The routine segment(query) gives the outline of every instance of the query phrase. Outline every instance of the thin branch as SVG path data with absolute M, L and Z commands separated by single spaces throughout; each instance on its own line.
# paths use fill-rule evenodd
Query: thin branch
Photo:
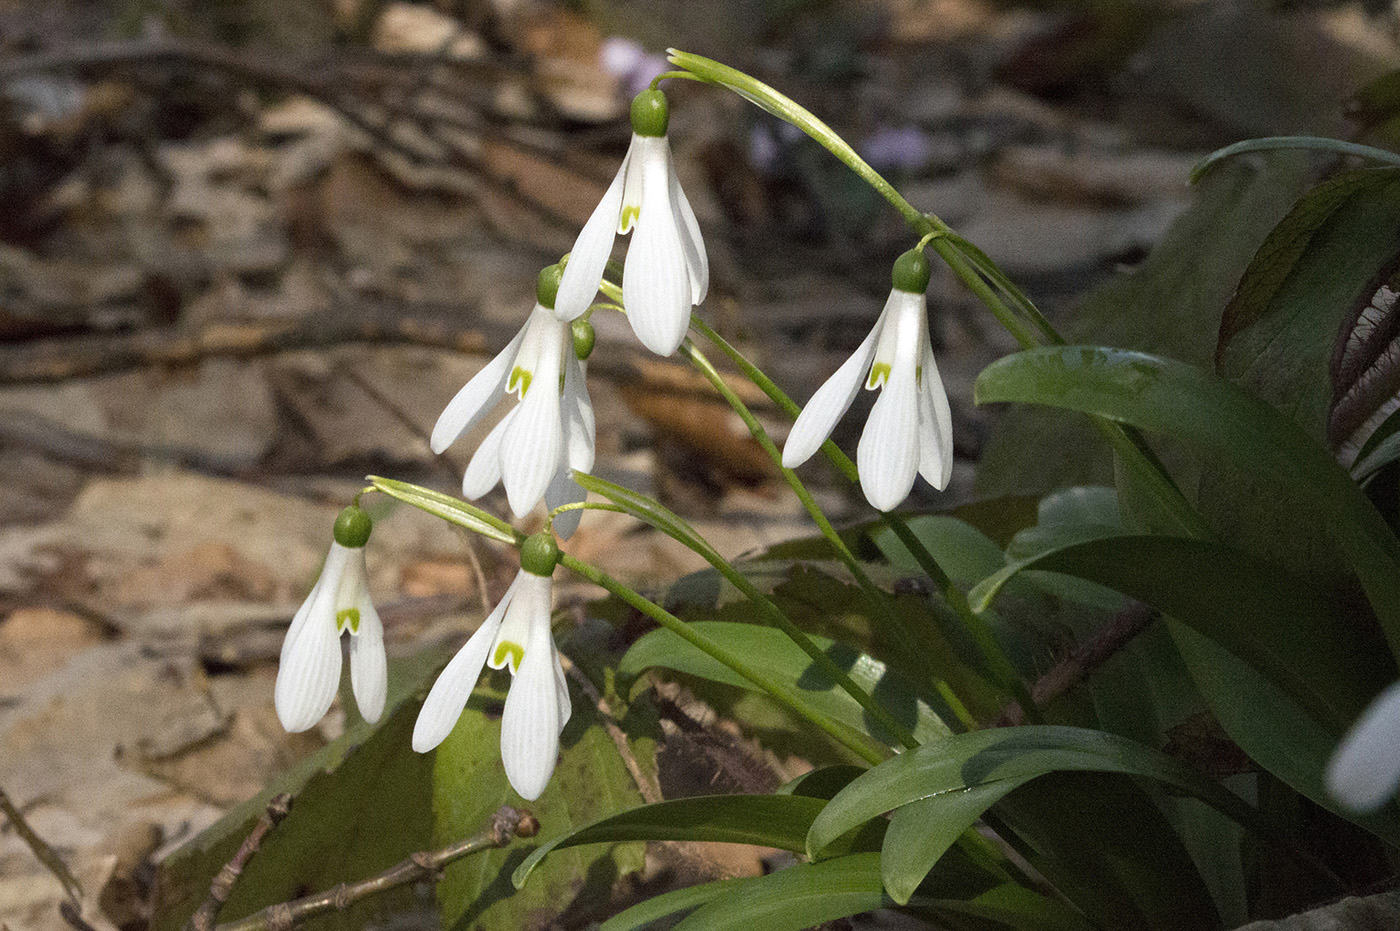
M 662 792 L 656 779 L 645 774 L 631 749 L 628 739 L 610 705 L 584 673 L 564 654 L 560 653 L 559 657 L 566 674 L 575 681 L 593 703 L 600 716 L 600 721 L 615 745 L 617 751 L 644 801 L 650 805 L 662 800 Z
M 81 886 L 56 850 L 37 834 L 27 822 L 19 808 L 15 806 L 4 790 L 0 788 L 0 811 L 3 811 L 17 834 L 31 850 L 37 858 L 58 880 L 71 900 L 75 903 L 79 901 L 82 895 Z
M 452 862 L 472 854 L 507 846 L 514 837 L 532 837 L 539 831 L 539 823 L 529 811 L 503 806 L 490 818 L 486 827 L 475 835 L 436 851 L 414 853 L 402 862 L 375 876 L 354 884 L 341 884 L 330 891 L 271 906 L 243 919 L 218 925 L 214 931 L 288 931 L 308 919 L 331 910 L 343 910 L 362 899 L 406 884 L 433 877 Z
M 186 931 L 213 931 L 219 912 L 231 893 L 247 864 L 258 851 L 263 840 L 289 813 L 292 803 L 292 796 L 287 793 L 280 793 L 272 798 L 252 830 L 242 843 L 232 859 L 221 868 L 211 883 L 209 894 L 186 924 Z
M 1031 688 L 1031 698 L 1035 706 L 1042 708 L 1063 696 L 1085 680 L 1096 670 L 1122 649 L 1157 617 L 1156 611 L 1147 605 L 1134 601 L 1120 611 L 1066 658 L 1038 679 Z M 991 727 L 1016 726 L 1025 723 L 1025 713 L 1019 705 L 1011 703 L 1004 707 Z

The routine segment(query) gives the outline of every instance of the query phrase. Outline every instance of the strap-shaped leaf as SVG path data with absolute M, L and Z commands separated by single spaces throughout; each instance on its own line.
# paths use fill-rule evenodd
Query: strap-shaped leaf
M 1072 346 L 1035 349 L 1003 358 L 980 373 L 974 392 L 979 403 L 1012 401 L 1047 405 L 1095 414 L 1167 435 L 1203 451 L 1264 472 L 1304 500 L 1312 502 L 1317 518 L 1330 526 L 1379 619 L 1393 655 L 1400 656 L 1400 542 L 1348 474 L 1325 449 L 1274 408 L 1227 381 L 1188 365 L 1151 355 L 1102 347 Z

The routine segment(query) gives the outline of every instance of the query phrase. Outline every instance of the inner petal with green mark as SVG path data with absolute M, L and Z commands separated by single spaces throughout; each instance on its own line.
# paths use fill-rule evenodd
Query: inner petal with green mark
M 511 641 L 503 640 L 498 643 L 490 665 L 494 668 L 502 668 L 509 660 L 512 676 L 516 673 L 523 658 L 524 648 L 520 645 Z
M 361 619 L 360 612 L 357 608 L 347 608 L 339 611 L 336 615 L 337 629 L 338 633 L 344 633 L 348 627 L 352 635 L 357 634 Z
M 619 233 L 624 234 L 628 233 L 632 228 L 639 218 L 641 208 L 640 205 L 624 205 L 620 215 L 618 230 Z
M 881 362 L 876 362 L 872 367 L 869 374 L 866 385 L 867 389 L 873 390 L 883 385 L 888 379 L 891 372 L 891 365 Z
M 517 365 L 513 369 L 509 378 L 507 388 L 507 393 L 514 393 L 519 387 L 519 397 L 523 400 L 529 389 L 533 373 Z

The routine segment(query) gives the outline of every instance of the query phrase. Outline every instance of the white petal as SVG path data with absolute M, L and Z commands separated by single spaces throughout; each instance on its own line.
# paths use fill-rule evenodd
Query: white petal
M 631 171 L 642 171 L 643 206 L 626 260 L 623 283 L 624 303 L 635 334 L 648 349 L 663 356 L 673 354 L 684 338 L 690 322 L 691 287 L 678 219 L 673 212 L 669 190 L 670 167 L 666 157 L 665 140 L 658 138 L 640 140 L 647 146 L 638 146 Z
M 503 393 L 517 353 L 525 334 L 524 326 L 508 346 L 474 376 L 450 401 L 435 424 L 429 443 L 434 453 L 440 453 L 468 431 L 499 402 Z
M 523 651 L 532 636 L 533 628 L 542 616 L 547 626 L 552 607 L 552 584 L 550 578 L 537 576 L 522 569 L 517 574 L 514 597 L 494 641 L 492 651 L 486 663 L 494 669 L 509 668 L 513 676 L 519 673 L 520 654 L 504 654 L 495 647 L 503 643 L 512 643 Z
M 496 607 L 439 675 L 422 706 L 414 728 L 411 747 L 418 752 L 427 752 L 441 743 L 454 728 L 479 678 L 506 611 L 513 598 L 519 578 L 517 577 Z
M 307 730 L 316 724 L 328 711 L 335 697 L 341 673 L 342 657 L 335 616 L 336 591 L 345 565 L 347 549 L 334 544 L 320 578 L 294 619 L 282 647 L 274 695 L 274 703 L 280 721 L 288 732 L 295 733 Z
M 919 463 L 918 430 L 918 393 L 913 365 L 896 365 L 874 406 L 861 437 L 857 452 L 857 464 L 862 488 L 871 506 L 883 511 L 891 510 L 903 502 L 911 490 Z
M 545 505 L 550 511 L 565 504 L 578 503 L 586 500 L 587 492 L 571 478 L 571 469 L 565 466 L 556 473 L 545 493 Z M 560 538 L 566 540 L 571 537 L 579 525 L 583 512 L 581 508 L 560 513 L 554 520 L 553 529 Z
M 559 464 L 563 447 L 563 433 L 558 379 L 561 335 L 556 332 L 549 350 L 542 354 L 540 366 L 524 399 L 513 413 L 512 422 L 504 433 L 501 452 L 502 477 L 511 509 L 517 518 L 523 517 L 539 503 Z
M 632 159 L 632 146 L 628 151 L 614 179 L 577 238 L 560 281 L 555 303 L 555 315 L 563 320 L 572 320 L 583 314 L 592 303 L 599 287 L 607 261 L 611 254 L 622 205 L 624 181 Z
M 1326 783 L 1329 793 L 1344 806 L 1356 812 L 1368 813 L 1376 810 L 1393 797 L 1400 786 L 1400 683 L 1395 683 L 1385 690 L 1367 709 L 1341 742 L 1327 767 Z
M 795 468 L 811 457 L 828 437 L 836 424 L 852 404 L 864 380 L 874 354 L 877 339 L 886 318 L 882 316 L 855 353 L 817 390 L 802 411 L 790 431 L 783 449 L 782 463 L 785 468 Z
M 528 800 L 534 800 L 543 792 L 555 767 L 559 745 L 559 707 L 553 648 L 547 613 L 544 618 L 535 620 L 522 662 L 508 694 L 502 720 L 501 756 L 507 778 L 518 794 Z
M 919 471 L 930 484 L 940 491 L 946 487 L 951 475 L 953 452 L 951 413 L 948 399 L 931 346 L 924 336 L 925 348 L 922 357 L 922 371 L 919 395 L 919 426 L 920 462 Z
M 470 500 L 475 500 L 490 491 L 500 481 L 502 472 L 501 453 L 504 436 L 519 408 L 518 404 L 491 430 L 479 446 L 469 463 L 463 477 L 462 488 L 463 495 Z
M 559 713 L 559 728 L 561 735 L 571 716 L 571 702 L 567 685 L 567 680 L 557 648 L 551 633 L 550 644 L 554 657 L 556 691 Z
M 366 593 L 357 606 L 360 612 L 359 632 L 350 637 L 350 660 L 352 688 L 362 717 L 369 723 L 377 722 L 382 714 L 387 696 L 387 669 L 382 624 L 377 612 Z
M 682 243 L 685 253 L 691 288 L 691 303 L 696 306 L 702 303 L 708 293 L 709 275 L 708 260 L 698 223 L 691 207 L 682 189 L 672 163 L 669 173 L 669 191 L 674 214 L 682 219 Z M 668 162 L 671 162 L 668 143 Z
M 583 363 L 566 350 L 564 392 L 561 400 L 564 419 L 566 459 L 568 467 L 584 472 L 591 472 L 594 464 L 596 444 L 596 427 L 594 411 L 586 384 L 586 369 Z

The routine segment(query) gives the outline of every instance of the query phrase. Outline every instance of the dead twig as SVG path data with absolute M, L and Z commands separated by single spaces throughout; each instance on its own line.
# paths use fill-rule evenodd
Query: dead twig
M 566 673 L 590 699 L 599 713 L 601 723 L 616 747 L 617 751 L 644 801 L 649 804 L 661 802 L 662 792 L 656 779 L 645 774 L 630 747 L 627 737 L 610 705 L 584 673 L 565 654 L 559 653 L 560 661 Z
M 1063 696 L 1086 679 L 1099 667 L 1124 647 L 1157 617 L 1155 610 L 1139 602 L 1131 602 L 1061 662 L 1037 679 L 1031 689 L 1031 697 L 1037 707 L 1043 707 Z M 1020 725 L 1025 722 L 1024 710 L 1017 704 L 1008 703 L 991 726 L 999 727 Z
M 32 829 L 17 806 L 15 806 L 4 790 L 0 788 L 0 811 L 3 811 L 16 833 L 29 847 L 36 857 L 58 880 L 73 903 L 79 902 L 82 895 L 81 886 L 58 853 Z
M 436 851 L 414 853 L 402 862 L 375 876 L 353 884 L 341 884 L 327 892 L 271 906 L 243 919 L 218 925 L 213 931 L 288 931 L 312 917 L 331 910 L 343 910 L 362 899 L 406 884 L 433 877 L 452 862 L 472 854 L 507 846 L 514 837 L 532 837 L 538 832 L 539 823 L 529 811 L 503 806 L 490 818 L 483 831 Z
M 287 793 L 280 793 L 272 798 L 256 824 L 230 861 L 222 867 L 211 883 L 209 894 L 186 924 L 186 931 L 212 931 L 219 912 L 231 893 L 248 862 L 258 851 L 263 840 L 290 812 L 293 797 Z

